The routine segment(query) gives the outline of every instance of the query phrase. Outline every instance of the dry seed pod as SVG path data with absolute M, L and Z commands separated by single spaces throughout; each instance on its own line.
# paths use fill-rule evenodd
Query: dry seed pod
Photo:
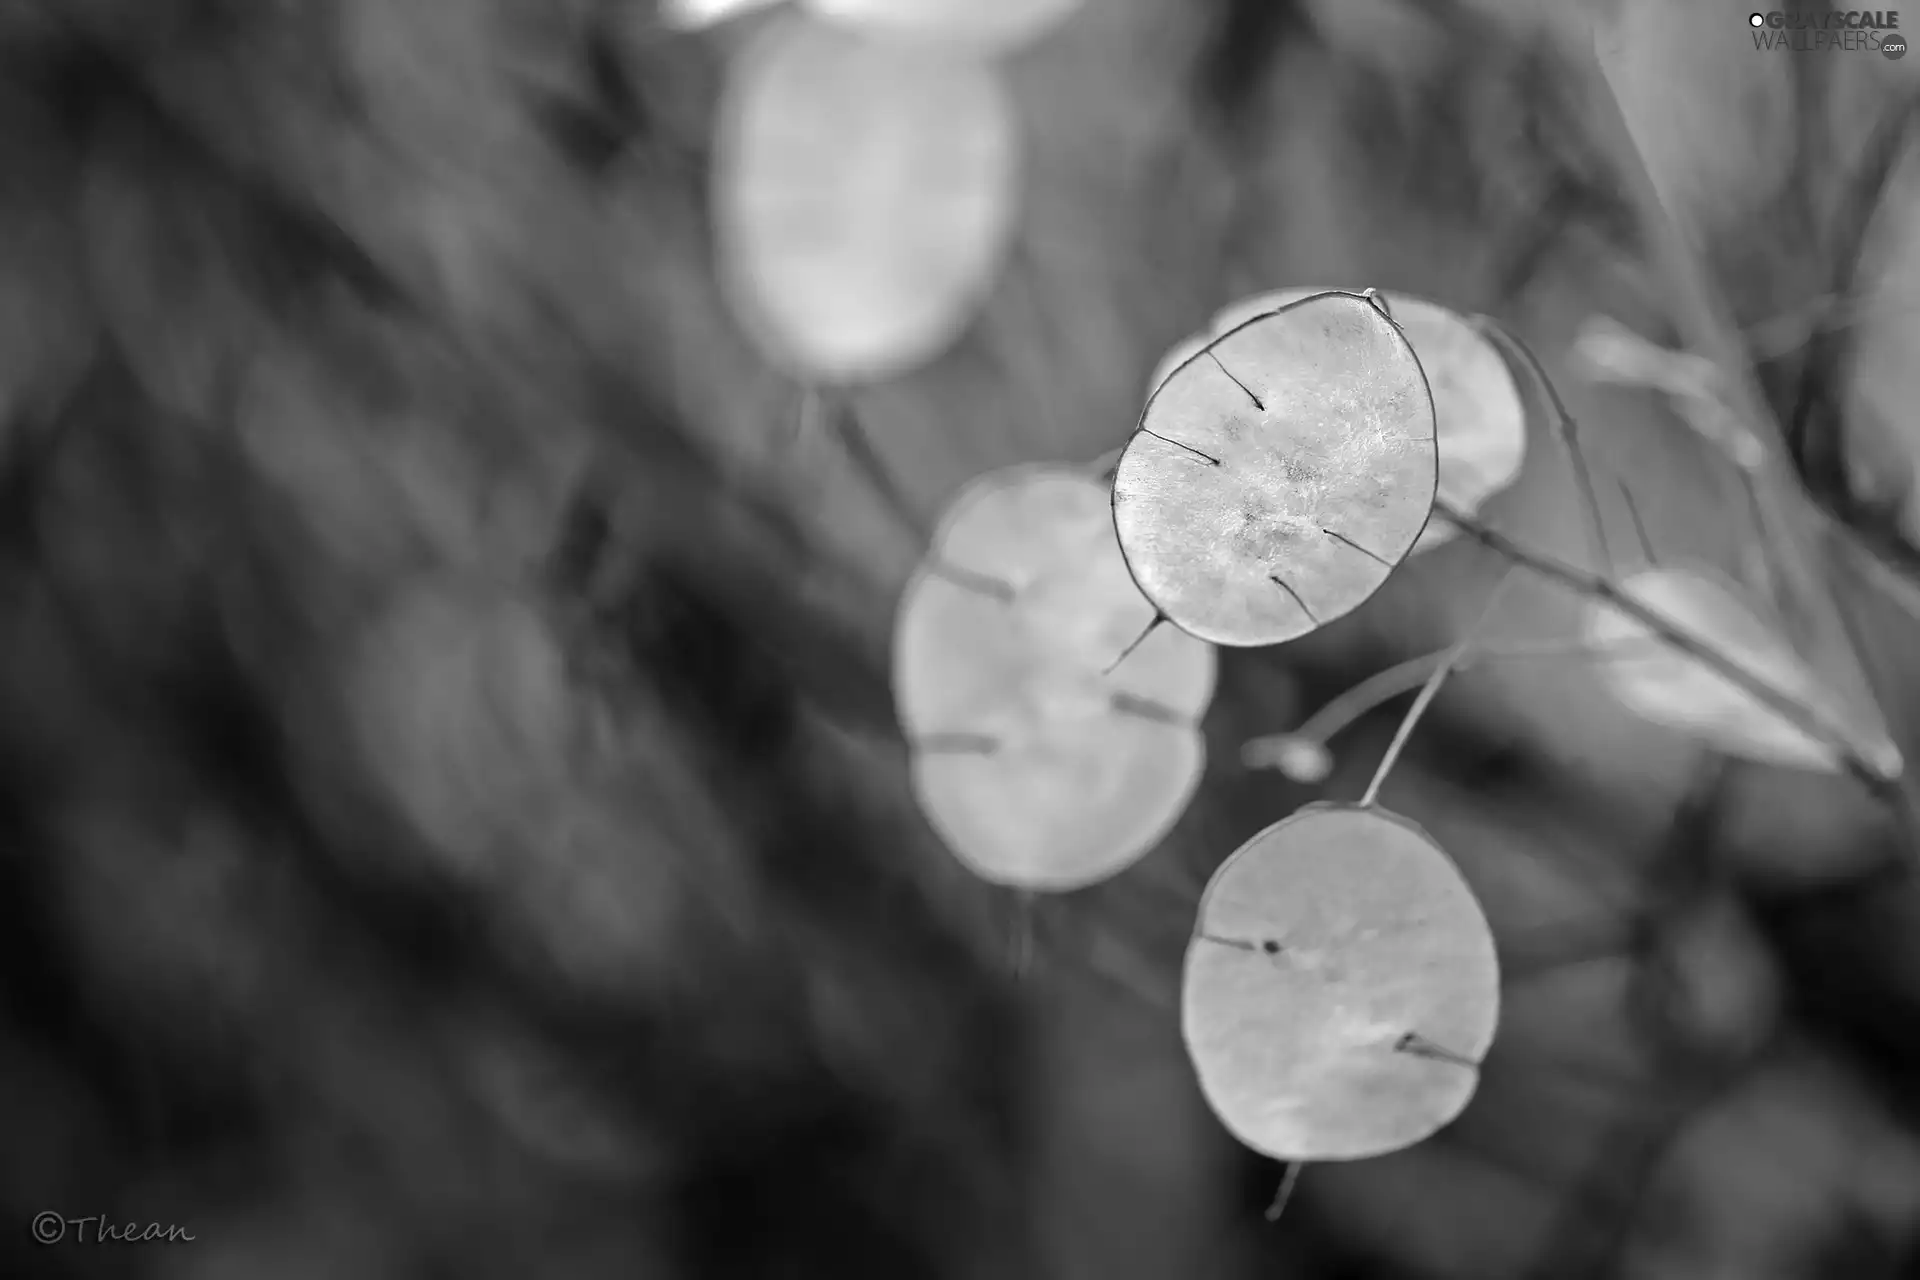
M 1385 1154 L 1420 1142 L 1459 1116 L 1477 1088 L 1479 1062 L 1492 1042 L 1499 1014 L 1499 969 L 1489 925 L 1469 888 L 1446 854 L 1412 822 L 1379 810 L 1316 803 L 1257 834 L 1220 866 L 1203 894 L 1183 976 L 1182 1031 L 1204 1095 L 1226 1128 L 1244 1145 L 1287 1162 L 1350 1160 Z
M 1029 684 L 1098 687 L 1102 699 L 1116 693 L 1166 709 L 1176 720 L 1196 720 L 1211 699 L 1217 666 L 1213 649 L 1168 626 L 1152 626 L 1156 613 L 1131 580 L 1115 538 L 1107 489 L 1082 470 L 1034 464 L 997 470 L 972 482 L 954 499 L 934 533 L 930 553 L 908 584 L 895 619 L 892 685 L 903 726 L 910 735 L 959 732 Z
M 755 34 L 730 67 L 716 140 L 714 201 L 719 273 L 741 323 L 772 360 L 809 381 L 844 383 L 890 377 L 933 357 L 957 338 L 990 288 L 1014 223 L 1019 140 L 1012 105 L 996 68 L 972 58 L 947 54 L 932 46 L 880 39 L 799 15 L 786 15 Z
M 1517 480 L 1526 452 L 1526 409 L 1511 368 L 1493 344 L 1460 314 L 1427 299 L 1395 291 L 1387 301 L 1425 372 L 1435 407 L 1439 496 L 1458 510 L 1472 514 Z M 1223 309 L 1210 323 L 1216 336 L 1262 314 L 1327 290 L 1296 287 L 1255 295 Z M 1444 521 L 1430 521 L 1413 551 L 1415 555 L 1458 537 L 1458 529 Z
M 1784 767 L 1823 772 L 1837 771 L 1842 765 L 1833 747 L 1811 736 L 1699 659 L 1657 639 L 1651 630 L 1602 599 L 1587 601 L 1582 638 L 1591 647 L 1614 646 L 1620 651 L 1594 660 L 1603 682 L 1622 704 L 1647 721 L 1684 733 L 1723 753 Z M 1769 687 L 1808 707 L 1833 707 L 1811 670 L 1738 593 L 1710 568 L 1666 567 L 1643 570 L 1619 583 L 1625 594 L 1712 648 Z
M 1115 471 L 1114 516 L 1122 549 L 1140 590 L 1175 624 L 1204 640 L 1234 646 L 1270 645 L 1299 637 L 1354 610 L 1382 586 L 1427 525 L 1437 483 L 1434 406 L 1424 372 L 1399 328 L 1365 296 L 1330 291 L 1257 317 L 1217 338 L 1175 370 L 1155 392 Z
M 1028 888 L 1062 891 L 1114 875 L 1153 847 L 1185 807 L 1205 763 L 1196 722 L 1212 695 L 1216 664 L 1213 649 L 1170 627 L 1154 625 L 1156 613 L 1134 585 L 1116 544 L 1106 489 L 1082 469 L 1026 465 L 992 473 L 963 490 L 934 534 L 933 548 L 903 594 L 893 633 L 893 685 L 898 713 L 914 749 L 914 787 L 924 813 L 955 854 L 986 880 Z
M 1190 801 L 1204 768 L 1204 741 L 1196 729 L 1089 707 L 1080 713 L 1054 710 L 1023 725 L 1009 724 L 990 749 L 935 749 L 931 739 L 914 752 L 913 790 L 925 816 L 950 849 L 975 874 L 993 883 L 1036 891 L 1065 892 L 1096 884 L 1125 870 L 1158 845 Z

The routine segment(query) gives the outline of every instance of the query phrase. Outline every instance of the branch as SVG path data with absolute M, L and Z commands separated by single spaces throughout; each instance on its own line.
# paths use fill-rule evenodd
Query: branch
M 1848 771 L 1875 795 L 1886 799 L 1902 773 L 1897 763 L 1873 759 L 1856 748 L 1844 726 L 1835 725 L 1823 708 L 1810 706 L 1768 684 L 1709 643 L 1703 641 L 1626 594 L 1611 579 L 1531 549 L 1438 499 L 1433 512 L 1504 558 L 1581 595 L 1604 600 L 1682 652 L 1697 660 L 1788 721 L 1802 732 L 1832 748 Z

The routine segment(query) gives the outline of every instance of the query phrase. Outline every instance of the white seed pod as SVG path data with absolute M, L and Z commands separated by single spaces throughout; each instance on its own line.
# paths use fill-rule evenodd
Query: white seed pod
M 1517 480 L 1526 455 L 1527 411 L 1510 366 L 1491 341 L 1456 311 L 1418 296 L 1395 292 L 1386 301 L 1426 374 L 1435 409 L 1439 498 L 1470 515 Z M 1252 296 L 1223 309 L 1212 321 L 1212 333 L 1222 333 L 1257 316 L 1327 290 L 1295 287 Z M 1430 521 L 1411 554 L 1425 552 L 1458 536 L 1458 528 L 1444 521 Z
M 1065 892 L 1093 885 L 1121 873 L 1159 844 L 1191 800 L 1205 766 L 1204 740 L 1197 729 L 1124 714 L 1090 702 L 1077 709 L 1057 704 L 1023 724 L 1009 719 L 990 748 L 924 738 L 912 757 L 914 796 L 946 846 L 977 875 L 996 884 L 1044 892 Z
M 891 377 L 938 355 L 960 335 L 991 288 L 1014 224 L 1018 179 L 1018 135 L 1013 107 L 996 68 L 930 45 L 881 39 L 799 15 L 786 15 L 755 34 L 730 67 L 717 133 L 713 193 L 719 274 L 740 321 L 770 359 L 809 381 L 848 383 Z
M 1204 1096 L 1227 1129 L 1245 1146 L 1286 1162 L 1353 1160 L 1385 1154 L 1420 1142 L 1456 1118 L 1476 1092 L 1479 1064 L 1492 1041 L 1499 1017 L 1499 968 L 1490 928 L 1470 889 L 1446 854 L 1414 823 L 1377 809 L 1315 803 L 1257 834 L 1218 868 L 1202 897 L 1183 975 L 1182 1029 Z
M 781 2 L 781 0 L 662 0 L 660 8 L 660 20 L 667 29 L 686 31 L 702 30 L 741 18 Z
M 1114 516 L 1121 546 L 1141 591 L 1176 625 L 1209 642 L 1236 646 L 1270 645 L 1299 637 L 1354 610 L 1381 587 L 1427 525 L 1437 482 L 1434 404 L 1419 362 L 1399 329 L 1367 297 L 1330 291 L 1268 313 L 1224 333 L 1174 371 L 1155 392 L 1115 471 Z
M 926 41 L 984 54 L 1002 54 L 1030 44 L 1058 26 L 1080 8 L 1084 0 L 803 0 L 807 7 L 826 18 L 878 34 Z
M 1842 762 L 1832 745 L 1815 738 L 1700 659 L 1658 639 L 1651 628 L 1597 597 L 1586 604 L 1582 638 L 1589 647 L 1612 649 L 1594 658 L 1600 679 L 1618 701 L 1645 720 L 1682 733 L 1728 755 L 1785 767 L 1820 772 L 1838 772 Z M 1711 568 L 1663 567 L 1640 571 L 1619 583 L 1623 593 L 1727 658 L 1762 683 L 1801 704 L 1837 718 L 1841 714 L 1812 671 L 1732 586 Z
M 892 683 L 899 717 L 914 749 L 914 789 L 923 811 L 953 852 L 986 880 L 1034 889 L 1069 890 L 1115 875 L 1155 846 L 1185 807 L 1204 767 L 1204 746 L 1195 724 L 1213 694 L 1217 661 L 1212 648 L 1171 627 L 1155 625 L 1156 613 L 1135 587 L 1117 547 L 1105 487 L 1080 468 L 1025 465 L 988 474 L 961 492 L 937 530 L 927 559 L 909 582 L 895 620 Z

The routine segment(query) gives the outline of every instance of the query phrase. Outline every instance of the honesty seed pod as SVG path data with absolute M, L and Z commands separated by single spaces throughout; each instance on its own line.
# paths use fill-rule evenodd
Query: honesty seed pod
M 936 530 L 932 547 L 902 596 L 894 631 L 893 685 L 898 713 L 913 750 L 913 785 L 923 812 L 954 853 L 987 880 L 1034 889 L 1065 890 L 1110 877 L 1153 848 L 1187 804 L 1204 765 L 1204 746 L 1195 724 L 1213 693 L 1216 660 L 1210 647 L 1163 625 L 1130 579 L 1115 540 L 1105 487 L 1082 469 L 1031 465 L 990 473 L 965 489 Z
M 1217 645 L 1258 646 L 1290 641 L 1346 614 L 1372 596 L 1409 552 L 1428 521 L 1437 483 L 1434 405 L 1419 362 L 1397 326 L 1369 296 L 1329 291 L 1256 317 L 1215 339 L 1172 372 L 1152 397 L 1117 467 L 1113 489 L 1114 517 L 1122 551 L 1141 590 L 1175 625 Z
M 730 65 L 715 145 L 713 200 L 719 276 L 740 323 L 774 363 L 811 382 L 846 384 L 891 377 L 936 356 L 961 333 L 992 284 L 1013 226 L 1018 188 L 1018 134 L 1012 102 L 994 66 L 926 44 L 886 39 L 798 14 L 785 14 L 754 35 Z
M 1384 1154 L 1418 1143 L 1457 1117 L 1476 1091 L 1479 1063 L 1493 1039 L 1499 1012 L 1499 970 L 1492 936 L 1478 903 L 1450 859 L 1414 823 L 1374 808 L 1315 803 L 1257 834 L 1220 866 L 1203 894 L 1183 973 L 1182 1031 L 1205 1098 L 1227 1129 L 1250 1148 L 1282 1161 L 1353 1160 Z
M 1395 291 L 1387 300 L 1392 314 L 1415 353 L 1427 378 L 1435 409 L 1439 497 L 1458 510 L 1471 515 L 1517 480 L 1527 452 L 1526 408 L 1508 362 L 1478 326 L 1455 311 L 1423 298 Z M 1221 310 L 1210 323 L 1209 333 L 1216 337 L 1258 316 L 1328 290 L 1296 287 L 1253 295 Z M 1175 368 L 1205 345 L 1198 337 L 1177 345 L 1156 370 L 1151 384 L 1157 387 Z M 1457 537 L 1457 528 L 1443 521 L 1430 521 L 1412 551 L 1419 555 Z

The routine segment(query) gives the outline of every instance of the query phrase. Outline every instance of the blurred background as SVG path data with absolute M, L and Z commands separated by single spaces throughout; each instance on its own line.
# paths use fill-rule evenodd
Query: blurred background
M 1858 1280 L 1920 1275 L 1920 855 L 1902 806 L 1848 778 L 1728 760 L 1632 717 L 1571 657 L 1479 664 L 1450 682 L 1384 793 L 1456 859 L 1491 919 L 1505 970 L 1503 1024 L 1472 1107 L 1431 1142 L 1380 1160 L 1309 1167 L 1279 1222 L 1262 1220 L 1281 1170 L 1242 1151 L 1200 1100 L 1178 1033 L 1179 964 L 1205 878 L 1241 841 L 1309 800 L 1357 796 L 1402 704 L 1361 720 L 1318 787 L 1240 764 L 1245 739 L 1284 731 L 1371 672 L 1450 643 L 1505 566 L 1464 537 L 1419 558 L 1361 610 L 1291 646 L 1223 653 L 1200 795 L 1156 851 L 1107 885 L 1040 903 L 1017 981 L 1013 898 L 968 876 L 915 811 L 886 679 L 892 608 L 943 507 L 974 476 L 1022 461 L 1088 462 L 1126 441 L 1160 357 L 1239 297 L 1288 285 L 1382 288 L 1497 317 L 1534 346 L 1579 425 L 1611 549 L 1593 546 L 1565 454 L 1536 404 L 1525 468 L 1480 514 L 1528 545 L 1595 569 L 1688 561 L 1747 578 L 1781 545 L 1726 459 L 1657 387 L 1595 376 L 1577 341 L 1596 316 L 1752 370 L 1801 561 L 1800 624 L 1824 672 L 1914 755 L 1920 251 L 1920 63 L 1871 50 L 1765 51 L 1723 0 L 1089 0 L 990 62 L 1019 139 L 1008 235 L 952 340 L 908 369 L 814 386 L 768 355 L 722 278 L 715 184 L 730 73 L 784 4 L 703 26 L 639 0 L 0 0 L 0 1275 L 28 1277 L 745 1277 Z M 1501 612 L 1506 641 L 1572 636 L 1579 599 L 1521 580 Z M 101 1244 L 89 1216 L 195 1238 Z

